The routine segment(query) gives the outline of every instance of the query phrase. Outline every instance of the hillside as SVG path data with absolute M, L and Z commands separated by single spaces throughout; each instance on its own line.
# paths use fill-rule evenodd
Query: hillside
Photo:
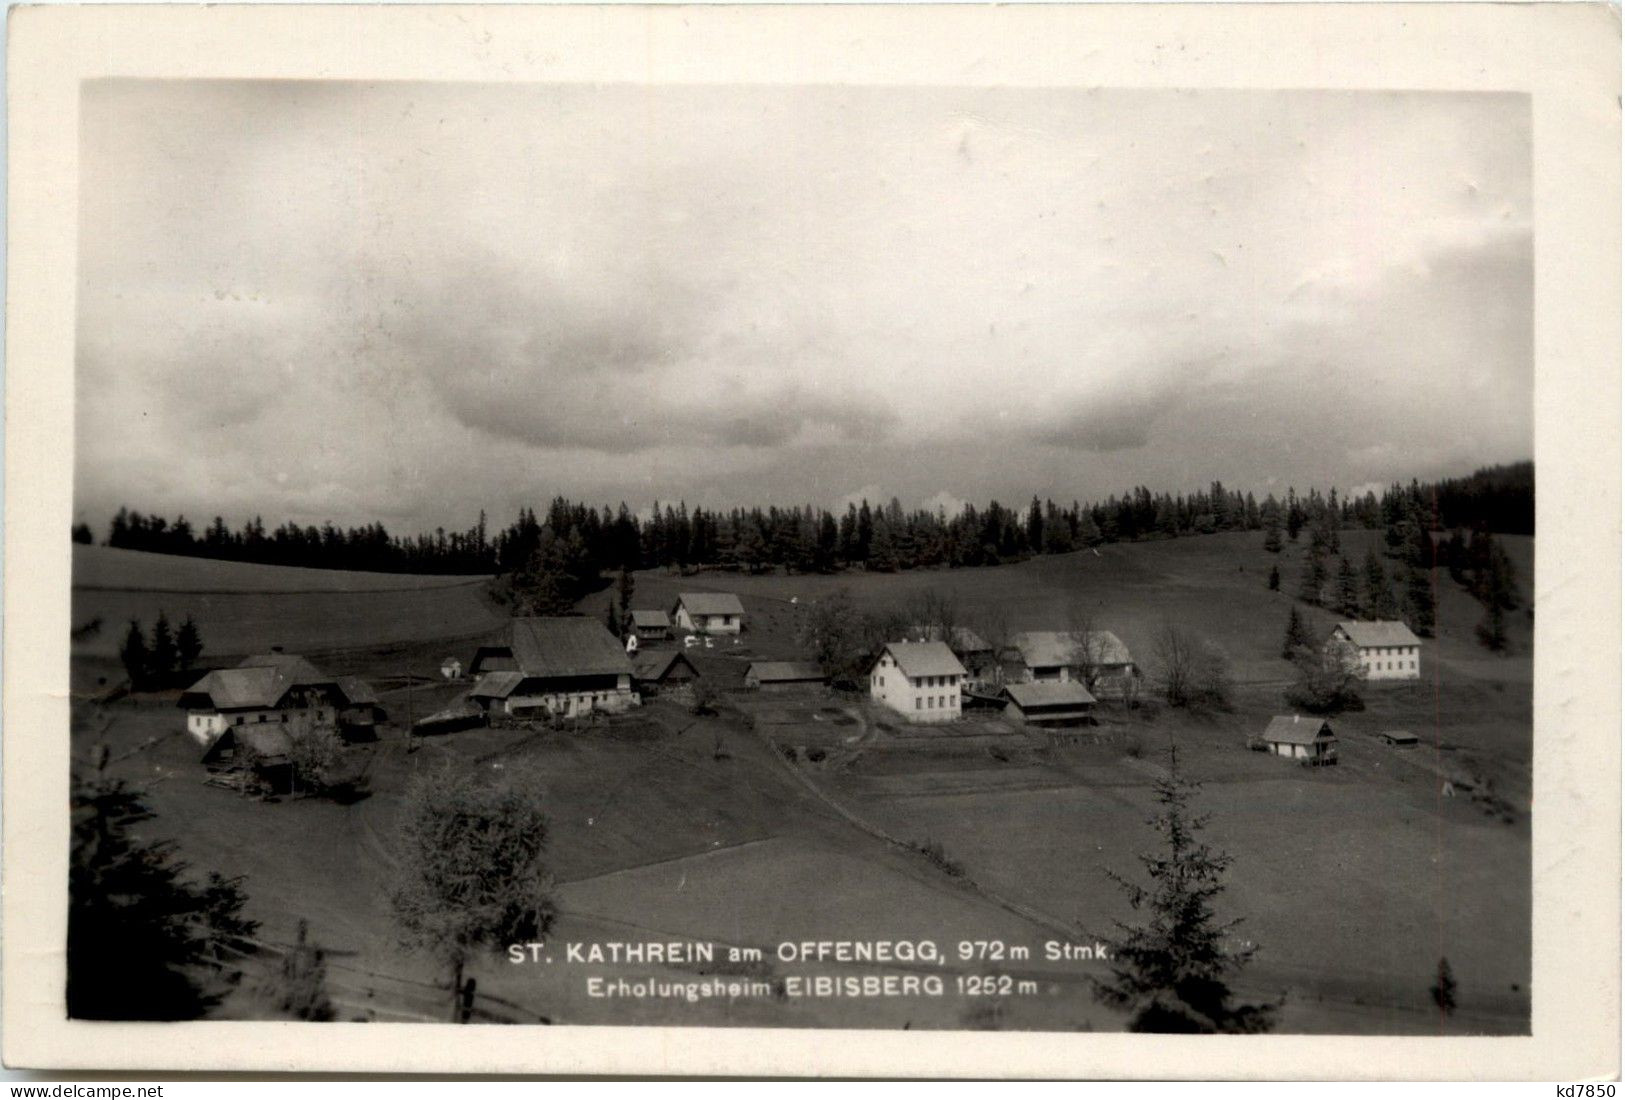
M 129 620 L 138 619 L 148 627 L 161 611 L 175 624 L 189 614 L 197 621 L 206 645 L 205 661 L 241 655 L 279 645 L 294 651 L 317 652 L 466 637 L 490 630 L 506 617 L 486 598 L 487 578 L 407 575 L 335 571 L 231 562 L 77 544 L 73 548 L 73 622 L 76 628 L 100 618 L 102 628 L 73 645 L 76 656 L 114 658 Z

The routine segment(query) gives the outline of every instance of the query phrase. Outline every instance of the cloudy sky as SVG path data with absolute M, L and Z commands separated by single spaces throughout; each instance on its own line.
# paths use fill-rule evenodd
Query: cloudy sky
M 1214 479 L 1258 492 L 1433 476 L 1533 455 L 1532 232 L 1528 99 L 1509 95 L 889 88 L 552 86 L 120 81 L 86 84 L 82 112 L 76 477 L 78 514 L 98 525 L 121 503 L 172 514 L 457 527 L 562 493 L 604 503 L 840 503 L 855 495 L 920 502 L 1095 498 L 1140 484 L 1182 491 Z

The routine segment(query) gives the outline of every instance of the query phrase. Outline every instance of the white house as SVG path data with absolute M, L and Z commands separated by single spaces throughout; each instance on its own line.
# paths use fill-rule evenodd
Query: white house
M 914 723 L 937 723 L 957 720 L 961 714 L 961 687 L 968 673 L 948 645 L 941 641 L 888 643 L 868 669 L 871 697 Z
M 682 631 L 706 634 L 740 634 L 743 626 L 744 609 L 737 595 L 730 593 L 679 593 L 671 618 Z
M 1292 716 L 1274 716 L 1259 741 L 1259 747 L 1273 754 L 1304 761 L 1314 766 L 1337 764 L 1337 739 L 1329 723 L 1323 719 Z
M 619 713 L 639 703 L 633 688 L 633 665 L 619 642 L 597 619 L 582 617 L 532 617 L 512 620 L 505 642 L 480 647 L 469 665 L 469 673 L 478 679 L 468 698 L 485 711 L 497 710 L 516 718 L 546 714 L 573 717 L 596 711 Z
M 1357 664 L 1366 680 L 1412 680 L 1420 678 L 1419 657 L 1420 641 L 1403 622 L 1393 621 L 1364 622 L 1346 621 L 1337 624 L 1326 645 L 1340 648 Z

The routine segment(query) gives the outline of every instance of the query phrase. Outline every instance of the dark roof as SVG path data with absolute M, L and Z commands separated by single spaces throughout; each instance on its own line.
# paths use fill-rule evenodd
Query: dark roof
M 1095 703 L 1096 699 L 1081 682 L 1036 682 L 1023 684 L 1013 684 L 1005 686 L 1004 693 L 1023 710 L 1039 707 L 1086 707 Z
M 1324 730 L 1327 736 L 1335 740 L 1335 735 L 1327 721 L 1318 718 L 1295 716 L 1276 716 L 1272 718 L 1263 736 L 1265 742 L 1309 745 L 1316 741 Z
M 356 677 L 340 677 L 337 681 L 337 686 L 349 705 L 358 706 L 377 705 L 380 699 L 368 683 Z
M 1408 743 L 1413 742 L 1417 742 L 1419 739 L 1417 735 L 1407 730 L 1385 730 L 1381 732 L 1380 736 L 1391 741 Z
M 808 662 L 758 661 L 750 664 L 747 670 L 747 679 L 753 678 L 758 682 L 805 682 L 810 681 L 823 682 L 828 678 L 818 664 Z
M 914 677 L 945 675 L 966 675 L 966 669 L 948 646 L 940 641 L 921 642 L 893 642 L 886 645 L 882 653 L 889 652 L 896 661 L 899 669 L 905 676 Z
M 181 696 L 180 706 L 195 706 L 194 695 L 205 695 L 214 707 L 225 710 L 274 707 L 290 689 L 300 686 L 337 685 L 338 681 L 326 675 L 301 656 L 274 652 L 247 657 L 235 668 L 214 670 L 193 683 Z
M 525 677 L 523 673 L 515 671 L 497 671 L 482 675 L 467 694 L 471 697 L 506 698 L 522 683 Z
M 249 723 L 230 726 L 211 744 L 204 754 L 203 761 L 208 762 L 219 757 L 224 746 L 234 743 L 250 750 L 262 758 L 267 763 L 285 763 L 292 749 L 292 741 L 285 727 L 280 723 Z
M 743 616 L 744 609 L 737 595 L 726 592 L 690 592 L 678 594 L 677 602 L 685 606 L 691 615 L 734 615 Z
M 509 628 L 509 648 L 519 670 L 528 677 L 549 678 L 573 676 L 631 674 L 631 663 L 622 645 L 597 619 L 584 617 L 535 617 L 514 619 Z
M 1361 621 L 1346 621 L 1337 623 L 1337 628 L 1347 635 L 1354 645 L 1360 648 L 1381 647 L 1420 646 L 1420 640 L 1403 622 L 1392 621 L 1365 622 Z
M 695 676 L 700 676 L 699 671 L 683 652 L 674 650 L 641 652 L 633 659 L 634 679 L 647 682 L 663 680 L 675 665 L 680 662 L 688 667 Z
M 634 609 L 629 612 L 629 618 L 634 625 L 640 627 L 670 627 L 671 621 L 667 611 L 655 609 Z

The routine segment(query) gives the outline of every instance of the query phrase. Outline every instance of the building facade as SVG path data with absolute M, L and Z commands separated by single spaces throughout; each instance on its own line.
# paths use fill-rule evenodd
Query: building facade
M 577 717 L 593 712 L 620 713 L 640 702 L 633 688 L 633 665 L 621 644 L 598 620 L 581 617 L 536 617 L 516 619 L 509 624 L 505 641 L 479 647 L 468 669 L 477 681 L 468 698 L 488 713 L 495 711 L 514 718 Z
M 744 627 L 744 609 L 737 595 L 730 593 L 680 593 L 675 603 L 671 617 L 677 628 L 683 631 L 701 634 L 740 634 Z
M 913 723 L 939 723 L 957 720 L 962 714 L 962 688 L 968 672 L 948 646 L 941 641 L 888 643 L 870 666 L 868 672 L 869 690 L 872 699 Z
M 1334 647 L 1359 668 L 1362 676 L 1369 681 L 1420 679 L 1420 640 L 1403 622 L 1393 621 L 1364 622 L 1348 621 L 1337 623 L 1327 643 L 1327 647 Z

